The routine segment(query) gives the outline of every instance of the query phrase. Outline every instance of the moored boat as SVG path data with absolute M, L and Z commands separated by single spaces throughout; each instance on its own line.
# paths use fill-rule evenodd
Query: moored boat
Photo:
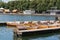
M 7 26 L 10 26 L 15 27 L 21 23 L 16 21 L 15 21 L 13 22 L 6 22 Z
M 55 21 L 54 20 L 54 24 L 53 21 L 51 24 L 51 21 L 47 22 L 49 21 L 41 23 L 37 22 L 32 22 L 34 21 L 30 22 L 26 22 L 21 25 L 15 27 L 17 28 L 13 31 L 16 33 L 18 34 L 16 35 L 23 35 L 23 33 L 27 33 L 32 32 L 30 33 L 41 31 L 51 30 L 55 30 L 60 29 L 60 25 L 59 22 Z M 55 26 L 55 24 L 56 24 L 56 25 Z

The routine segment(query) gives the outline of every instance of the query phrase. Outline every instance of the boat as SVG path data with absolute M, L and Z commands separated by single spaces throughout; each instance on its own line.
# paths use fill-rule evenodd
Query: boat
M 24 33 L 28 34 L 26 33 L 32 33 L 36 32 L 37 33 L 38 32 L 50 30 L 55 30 L 60 29 L 60 22 L 58 21 L 47 21 L 46 23 L 46 21 L 42 23 L 40 22 L 42 21 L 33 21 L 35 22 L 31 21 L 33 22 L 26 22 L 22 24 L 16 26 L 16 29 L 14 29 L 14 33 L 16 33 L 18 35 L 24 35 Z
M 8 9 L 4 9 L 4 13 L 10 13 L 10 10 Z
M 19 21 L 15 21 L 13 22 L 6 22 L 7 26 L 10 26 L 15 27 L 21 23 Z
M 12 10 L 12 13 L 17 13 L 18 11 L 19 10 L 16 9 Z

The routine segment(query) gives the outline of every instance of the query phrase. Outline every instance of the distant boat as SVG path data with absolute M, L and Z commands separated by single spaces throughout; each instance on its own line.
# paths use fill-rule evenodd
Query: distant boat
M 12 13 L 17 13 L 18 11 L 19 10 L 16 9 L 12 10 Z
M 7 26 L 10 26 L 15 27 L 21 23 L 19 22 L 6 22 Z
M 4 13 L 10 13 L 10 10 L 8 9 L 4 9 Z
M 1 7 L 0 9 L 0 13 L 3 13 L 4 9 L 4 8 Z

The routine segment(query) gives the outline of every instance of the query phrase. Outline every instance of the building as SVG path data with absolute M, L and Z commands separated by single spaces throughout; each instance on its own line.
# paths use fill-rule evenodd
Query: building
M 57 10 L 57 7 L 51 7 L 51 10 L 46 10 L 51 13 L 49 14 L 52 15 L 57 15 L 55 14 L 60 13 L 60 10 Z

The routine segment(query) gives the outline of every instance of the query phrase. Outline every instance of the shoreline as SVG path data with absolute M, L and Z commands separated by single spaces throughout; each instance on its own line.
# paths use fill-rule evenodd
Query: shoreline
M 17 15 L 28 16 L 56 16 L 60 15 L 60 14 L 56 15 L 44 14 L 29 14 L 17 13 L 0 13 L 0 15 Z

